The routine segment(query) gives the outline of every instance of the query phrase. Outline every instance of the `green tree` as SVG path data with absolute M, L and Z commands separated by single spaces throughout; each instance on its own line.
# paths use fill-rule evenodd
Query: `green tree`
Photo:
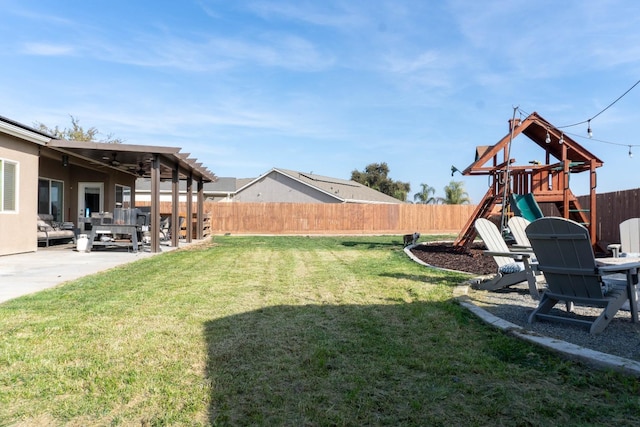
M 79 123 L 79 120 L 70 114 L 71 122 L 71 128 L 67 128 L 61 129 L 57 126 L 51 128 L 40 122 L 35 122 L 34 127 L 38 130 L 47 133 L 57 138 L 73 141 L 98 142 L 109 143 L 123 143 L 123 140 L 118 138 L 114 138 L 112 134 L 107 134 L 106 138 L 99 140 L 98 137 L 100 133 L 97 128 L 93 127 L 85 130 Z
M 402 201 L 406 201 L 408 193 L 410 192 L 410 184 L 408 183 L 393 180 L 388 177 L 389 171 L 389 166 L 384 162 L 382 163 L 373 163 L 366 166 L 364 171 L 360 171 L 356 170 L 352 171 L 351 180 L 355 181 L 395 198 Z
M 443 201 L 446 204 L 467 204 L 471 201 L 468 194 L 464 189 L 464 185 L 463 182 L 457 181 L 451 181 L 444 189 L 445 193 L 445 197 Z
M 432 187 L 424 183 L 419 184 L 422 188 L 420 192 L 414 194 L 413 198 L 416 203 L 421 204 L 425 204 L 436 203 L 438 202 L 438 198 L 431 196 L 434 195 L 436 190 Z

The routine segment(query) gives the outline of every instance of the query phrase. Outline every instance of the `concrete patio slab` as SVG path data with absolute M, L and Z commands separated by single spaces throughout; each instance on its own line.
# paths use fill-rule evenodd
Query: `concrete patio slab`
M 57 245 L 46 248 L 40 248 L 35 252 L 0 256 L 0 303 L 20 296 L 37 292 L 41 290 L 54 287 L 62 283 L 138 260 L 176 249 L 177 248 L 161 245 L 161 252 L 153 253 L 143 250 L 136 252 L 129 251 L 125 248 L 106 248 L 92 251 L 88 253 L 76 251 L 74 245 Z M 180 243 L 180 247 L 187 246 L 187 243 Z M 190 244 L 199 243 L 195 241 Z

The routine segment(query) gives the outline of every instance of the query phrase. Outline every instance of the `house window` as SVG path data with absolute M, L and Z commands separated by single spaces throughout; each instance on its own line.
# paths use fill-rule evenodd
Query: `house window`
M 131 208 L 131 188 L 127 186 L 119 185 L 115 185 L 115 198 L 116 208 Z
M 17 192 L 18 163 L 0 158 L 0 212 L 16 212 L 18 204 L 17 205 L 18 190 Z
M 51 214 L 54 221 L 63 222 L 63 190 L 64 186 L 62 181 L 53 180 L 44 178 L 40 178 L 38 184 L 38 213 Z

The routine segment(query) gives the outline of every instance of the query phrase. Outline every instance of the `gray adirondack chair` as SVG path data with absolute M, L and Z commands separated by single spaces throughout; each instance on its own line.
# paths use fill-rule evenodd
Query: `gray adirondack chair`
M 592 334 L 602 332 L 626 301 L 630 299 L 633 286 L 630 282 L 632 278 L 631 274 L 626 275 L 626 280 L 603 276 L 607 268 L 597 266 L 587 229 L 579 223 L 567 219 L 554 217 L 545 217 L 532 222 L 525 230 L 537 258 L 538 270 L 544 274 L 548 288 L 544 291 L 538 306 L 529 317 L 529 323 L 542 319 L 587 327 Z M 602 312 L 596 318 L 580 318 L 568 313 L 574 304 L 602 308 Z M 567 311 L 553 309 L 560 302 L 567 303 Z
M 475 223 L 476 230 L 487 248 L 484 252 L 485 255 L 492 256 L 497 265 L 497 274 L 490 280 L 479 283 L 478 288 L 485 290 L 496 290 L 509 287 L 527 281 L 531 296 L 535 299 L 540 299 L 540 293 L 535 275 L 530 260 L 532 253 L 531 251 L 511 251 L 502 236 L 496 225 L 487 219 L 479 218 Z

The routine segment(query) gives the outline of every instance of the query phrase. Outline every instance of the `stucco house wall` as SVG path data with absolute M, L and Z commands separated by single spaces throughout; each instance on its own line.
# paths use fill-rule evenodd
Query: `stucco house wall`
M 282 174 L 276 171 L 274 171 L 265 176 L 251 185 L 244 188 L 237 192 L 234 198 L 234 202 L 271 202 L 294 203 L 342 203 L 342 201 L 326 193 L 322 192 Z
M 15 212 L 0 212 L 0 255 L 35 251 L 37 247 L 37 230 L 36 225 L 38 169 L 38 145 L 0 132 L 0 158 L 17 163 L 17 208 Z

